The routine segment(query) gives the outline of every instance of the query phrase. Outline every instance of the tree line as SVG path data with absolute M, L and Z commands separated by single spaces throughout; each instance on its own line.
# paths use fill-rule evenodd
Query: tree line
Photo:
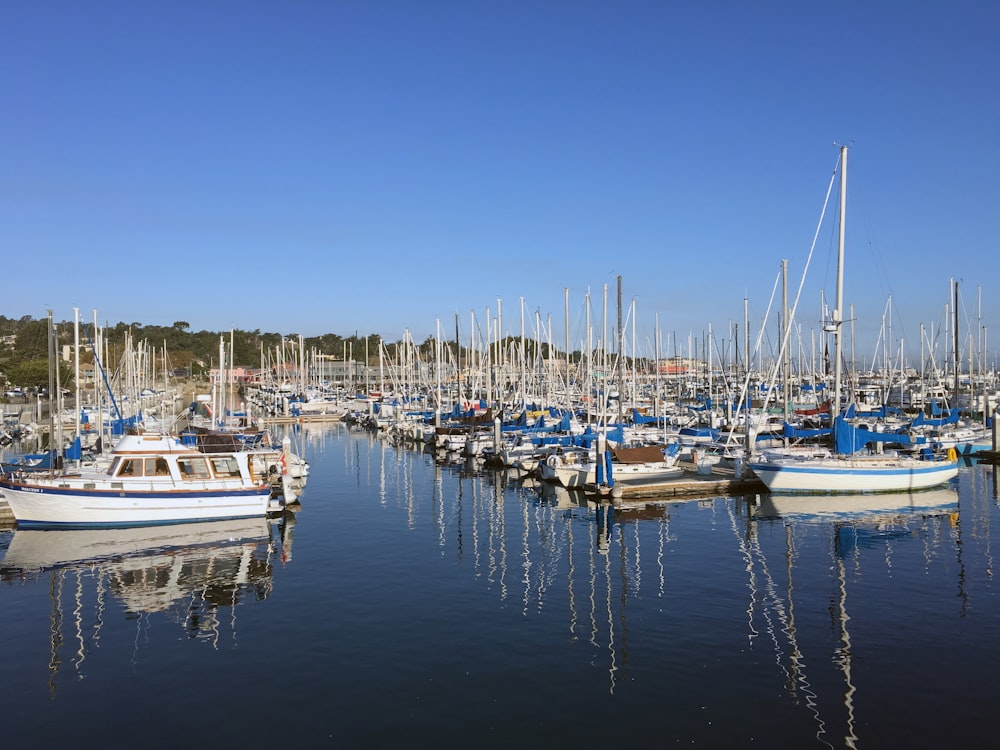
M 121 359 L 128 339 L 134 342 L 144 341 L 159 353 L 165 351 L 169 369 L 185 369 L 194 376 L 203 375 L 218 364 L 220 337 L 224 339 L 228 356 L 231 346 L 232 366 L 252 368 L 261 366 L 261 350 L 273 354 L 285 342 L 297 347 L 300 335 L 235 329 L 228 331 L 192 331 L 188 321 L 176 321 L 170 326 L 146 325 L 139 322 L 121 322 L 101 326 L 107 350 L 106 369 L 113 369 Z M 15 319 L 0 315 L 0 369 L 8 384 L 26 387 L 43 387 L 48 385 L 48 318 L 23 317 Z M 302 338 L 303 350 L 365 363 L 378 357 L 379 347 L 385 344 L 391 355 L 404 345 L 403 341 L 387 342 L 378 334 L 342 336 L 331 332 L 319 336 Z M 74 321 L 53 322 L 57 352 L 74 343 Z M 422 343 L 410 342 L 423 362 L 433 362 L 437 341 L 429 335 Z M 80 322 L 80 343 L 85 346 L 94 339 L 93 324 Z M 73 374 L 70 364 L 60 360 L 60 382 L 65 385 L 71 382 Z M 466 357 L 468 350 L 453 340 L 444 342 L 453 356 Z M 541 357 L 560 356 L 554 347 L 541 343 Z M 535 341 L 525 341 L 526 355 L 531 360 L 536 354 Z M 518 343 L 512 336 L 499 343 L 501 348 L 515 347 Z M 81 364 L 93 363 L 92 356 L 81 354 Z M 579 360 L 580 352 L 573 352 L 573 361 Z
M 231 347 L 232 364 L 239 367 L 256 367 L 260 365 L 262 347 L 265 352 L 274 352 L 285 341 L 298 345 L 300 335 L 235 329 L 231 331 L 192 331 L 188 321 L 175 321 L 172 326 L 144 325 L 139 322 L 121 322 L 103 325 L 102 334 L 107 345 L 107 358 L 112 364 L 120 359 L 129 335 L 134 342 L 145 341 L 158 352 L 165 351 L 169 367 L 189 370 L 194 375 L 202 374 L 218 364 L 220 336 L 224 339 L 228 356 Z M 48 318 L 34 318 L 27 316 L 15 319 L 0 315 L 0 369 L 8 383 L 26 387 L 41 387 L 48 385 Z M 369 354 L 377 354 L 381 338 L 375 333 L 361 338 L 357 334 L 346 337 L 331 333 L 313 337 L 304 337 L 302 343 L 305 350 L 340 357 L 346 350 L 349 358 L 363 362 L 367 345 Z M 75 342 L 74 321 L 53 322 L 57 351 Z M 93 324 L 80 322 L 80 343 L 86 345 L 94 339 Z M 68 363 L 60 362 L 60 381 L 66 383 L 73 377 Z M 82 355 L 81 363 L 93 362 L 88 355 Z

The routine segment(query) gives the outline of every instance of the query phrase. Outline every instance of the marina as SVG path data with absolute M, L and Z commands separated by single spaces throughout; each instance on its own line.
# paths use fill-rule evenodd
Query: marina
M 1000 4 L 893 4 L 601 3 L 115 3 L 112 9 L 58 0 L 5 7 L 5 144 L 1 241 L 9 277 L 0 318 L 0 669 L 4 742 L 12 748 L 220 746 L 230 748 L 563 747 L 992 748 L 1000 606 L 994 564 L 1000 504 L 1000 346 L 996 343 L 994 207 L 1000 202 L 997 77 Z
M 939 489 L 915 493 L 797 498 L 754 493 L 608 500 L 454 454 L 444 454 L 340 423 L 287 425 L 311 469 L 300 507 L 262 519 L 112 531 L 0 531 L 0 634 L 6 647 L 0 670 L 5 690 L 6 738 L 11 744 L 97 744 L 112 727 L 119 745 L 175 746 L 178 730 L 205 743 L 354 747 L 423 744 L 542 747 L 601 744 L 805 747 L 886 747 L 989 746 L 993 735 L 988 708 L 1000 695 L 993 678 L 993 628 L 1000 614 L 993 573 L 994 536 L 1000 533 L 995 466 L 963 461 L 957 477 Z M 269 709 L 261 720 L 245 721 L 242 714 L 264 701 Z

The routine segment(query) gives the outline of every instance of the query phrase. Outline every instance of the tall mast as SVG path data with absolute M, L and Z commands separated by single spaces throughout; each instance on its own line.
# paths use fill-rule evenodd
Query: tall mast
M 565 369 L 565 401 L 567 409 L 571 408 L 570 397 L 571 363 L 570 354 L 570 334 L 569 311 L 569 288 L 564 286 L 564 321 Z
M 61 445 L 58 441 L 55 429 L 56 419 L 55 421 L 53 394 L 56 388 L 55 382 L 54 369 L 57 365 L 56 360 L 56 350 L 53 316 L 53 312 L 50 308 L 47 312 L 47 348 L 48 370 L 48 389 L 49 449 L 51 457 L 50 469 L 61 468 L 59 462 Z M 40 418 L 41 399 L 39 397 L 38 401 Z
M 835 347 L 834 390 L 834 398 L 831 408 L 831 417 L 839 411 L 842 386 L 842 360 L 841 347 L 843 294 L 844 257 L 846 212 L 847 146 L 841 146 L 841 158 L 840 209 L 838 243 L 838 259 L 836 283 L 836 306 L 833 312 L 833 331 Z
M 788 346 L 790 326 L 788 304 L 788 259 L 781 259 L 782 290 L 782 322 L 781 339 L 782 343 L 781 352 L 781 371 L 783 414 L 784 422 L 788 421 L 790 417 L 789 403 L 791 390 L 789 384 L 789 359 Z M 786 437 L 785 444 L 789 442 Z
M 953 282 L 953 348 L 952 354 L 953 362 L 952 370 L 954 378 L 954 393 L 951 405 L 954 409 L 958 409 L 959 387 L 959 326 L 958 303 L 958 279 Z

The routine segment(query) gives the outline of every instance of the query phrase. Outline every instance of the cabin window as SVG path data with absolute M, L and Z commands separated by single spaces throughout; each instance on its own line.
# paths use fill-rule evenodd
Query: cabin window
M 240 467 L 235 457 L 230 456 L 210 457 L 210 459 L 216 476 L 221 478 L 240 477 Z
M 124 458 L 121 461 L 116 475 L 124 477 L 141 476 L 142 474 L 142 470 L 141 459 Z
M 183 478 L 192 480 L 199 479 L 206 479 L 210 477 L 209 469 L 206 459 L 201 457 L 178 458 L 178 466 Z
M 148 458 L 144 459 L 144 470 L 146 476 L 169 476 L 169 469 L 166 460 L 161 456 L 156 458 Z

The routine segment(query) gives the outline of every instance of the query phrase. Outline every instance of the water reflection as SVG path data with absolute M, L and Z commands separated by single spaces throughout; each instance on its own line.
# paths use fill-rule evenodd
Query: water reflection
M 946 488 L 910 493 L 844 496 L 761 496 L 753 514 L 754 522 L 741 544 L 747 567 L 750 598 L 747 609 L 750 643 L 765 632 L 773 647 L 776 663 L 784 676 L 789 697 L 803 702 L 817 725 L 816 739 L 826 746 L 856 747 L 859 741 L 855 711 L 857 689 L 852 674 L 853 645 L 847 599 L 851 581 L 874 576 L 879 565 L 891 574 L 897 545 L 922 544 L 920 552 L 926 570 L 941 550 L 959 548 L 951 542 L 959 524 L 959 494 L 955 488 Z M 808 603 L 809 590 L 800 596 L 808 602 L 800 603 L 796 585 L 799 573 L 811 583 L 825 570 L 828 589 L 825 616 L 830 622 L 834 639 L 829 657 L 807 658 L 808 647 L 799 639 L 802 626 L 798 613 L 808 618 L 819 610 Z M 837 719 L 827 697 L 818 694 L 813 673 L 821 670 L 824 663 L 832 664 L 842 676 L 839 715 L 844 734 L 832 737 Z M 766 552 L 759 535 L 760 527 L 780 525 L 785 540 L 777 560 Z M 806 546 L 825 537 L 826 559 L 813 560 Z
M 0 581 L 32 584 L 48 578 L 50 606 L 50 691 L 55 692 L 55 679 L 66 661 L 61 651 L 67 642 L 74 651 L 70 662 L 78 677 L 83 677 L 86 654 L 99 647 L 109 614 L 121 610 L 125 620 L 136 621 L 136 646 L 145 640 L 143 632 L 151 615 L 161 615 L 179 624 L 188 638 L 205 641 L 217 647 L 224 630 L 236 640 L 236 606 L 244 601 L 264 601 L 271 594 L 274 552 L 280 550 L 282 562 L 290 560 L 294 516 L 289 513 L 272 526 L 265 518 L 121 529 L 53 530 L 15 530 L 0 566 Z
M 959 492 L 951 487 L 940 488 L 913 492 L 825 496 L 821 495 L 762 495 L 754 512 L 755 519 L 787 518 L 801 522 L 824 521 L 842 521 L 855 523 L 867 520 L 876 523 L 895 524 L 903 517 L 928 513 L 939 516 L 942 512 L 958 513 Z
M 717 546 L 713 529 L 728 528 L 745 568 L 747 639 L 751 649 L 768 649 L 789 696 L 812 712 L 821 742 L 830 743 L 832 720 L 846 727 L 838 743 L 852 747 L 856 740 L 852 663 L 855 649 L 849 612 L 851 582 L 880 568 L 900 580 L 884 584 L 886 593 L 896 596 L 913 570 L 910 559 L 915 554 L 926 573 L 953 553 L 959 561 L 958 588 L 964 593 L 958 493 L 953 487 L 909 494 L 786 498 L 762 496 L 659 501 L 614 505 L 507 470 L 493 471 L 459 457 L 439 457 L 357 434 L 345 453 L 355 475 L 376 477 L 382 506 L 404 508 L 408 527 L 415 528 L 430 514 L 440 555 L 472 560 L 475 576 L 504 603 L 515 601 L 523 618 L 563 613 L 571 642 L 587 649 L 588 662 L 606 669 L 607 688 L 612 694 L 630 675 L 629 612 L 649 613 L 649 597 L 659 600 L 660 628 L 679 617 L 670 604 L 687 592 L 692 569 L 670 560 L 701 566 L 708 584 L 729 578 L 710 557 L 730 554 Z M 422 470 L 433 473 L 431 501 L 420 493 Z M 984 499 L 989 493 L 987 472 L 968 477 L 983 486 L 973 494 Z M 830 667 L 838 674 L 837 706 L 831 709 Z M 905 546 L 906 566 L 894 570 L 896 548 Z M 728 632 L 728 625 L 704 619 L 705 626 Z M 977 536 L 988 544 L 988 530 L 977 530 Z M 968 518 L 989 518 L 988 508 Z M 688 553 L 691 543 L 705 548 Z
M 662 505 L 628 511 L 630 538 L 624 543 L 619 511 L 610 503 L 598 501 L 580 491 L 540 482 L 518 471 L 486 469 L 481 460 L 472 460 L 453 454 L 418 451 L 384 440 L 353 433 L 343 454 L 351 475 L 357 476 L 359 487 L 367 480 L 377 487 L 377 502 L 384 507 L 402 510 L 409 528 L 415 528 L 429 512 L 442 557 L 452 553 L 459 562 L 470 558 L 475 577 L 496 593 L 502 603 L 516 602 L 523 617 L 542 616 L 564 598 L 567 604 L 566 625 L 572 642 L 590 645 L 592 662 L 606 664 L 610 692 L 614 691 L 627 660 L 627 609 L 630 598 L 639 594 L 642 578 L 637 519 L 657 519 L 657 578 L 661 597 L 665 583 L 664 548 L 669 539 L 669 511 Z M 430 502 L 415 489 L 424 485 L 416 475 L 427 469 L 433 474 Z

